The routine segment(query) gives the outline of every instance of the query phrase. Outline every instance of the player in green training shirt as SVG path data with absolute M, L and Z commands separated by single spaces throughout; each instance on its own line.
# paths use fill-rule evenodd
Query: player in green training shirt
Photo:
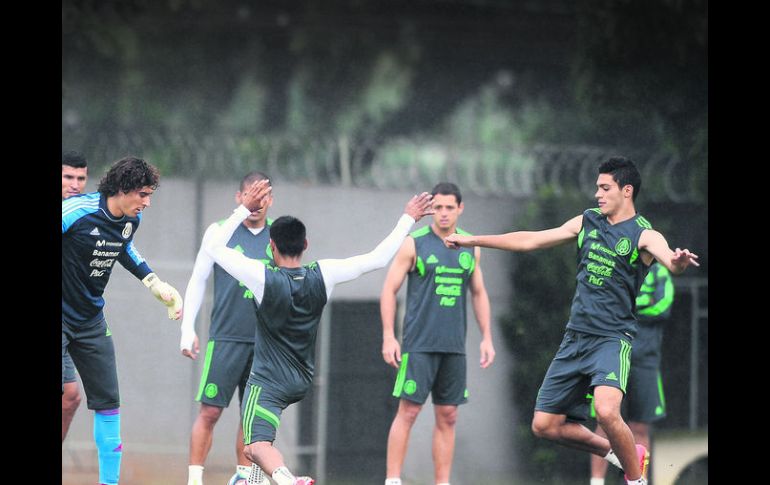
M 203 485 L 204 464 L 213 443 L 214 427 L 237 389 L 239 410 L 252 361 L 257 319 L 254 310 L 253 296 L 248 288 L 215 263 L 202 246 L 196 258 L 184 297 L 186 309 L 181 327 L 180 348 L 183 356 L 195 360 L 199 352 L 199 341 L 193 325 L 203 302 L 207 278 L 213 274 L 214 290 L 209 332 L 200 384 L 196 398 L 201 404 L 191 432 L 187 485 Z M 251 214 L 236 228 L 231 238 L 227 242 L 227 246 L 250 258 L 259 259 L 266 263 L 270 262 L 269 245 L 269 221 L 267 212 L 272 203 L 272 191 L 267 205 L 262 209 Z M 243 453 L 243 436 L 239 428 L 236 438 L 236 470 L 227 485 L 233 484 L 240 478 L 247 478 L 250 473 L 251 463 Z M 240 205 L 242 191 L 257 180 L 269 179 L 261 171 L 251 171 L 243 177 L 235 194 L 235 202 Z M 224 220 L 210 225 L 203 237 L 204 242 L 213 235 Z
M 479 248 L 448 249 L 443 242 L 444 237 L 455 233 L 468 234 L 457 226 L 458 219 L 464 208 L 459 188 L 454 183 L 439 183 L 432 189 L 434 214 L 432 223 L 415 231 L 404 241 L 389 270 L 381 294 L 381 314 L 383 329 L 382 355 L 386 363 L 399 369 L 393 393 L 399 400 L 399 406 L 388 433 L 385 485 L 401 485 L 400 476 L 412 427 L 429 395 L 431 395 L 435 416 L 433 439 L 435 484 L 449 484 L 455 441 L 455 427 L 459 405 L 467 402 L 465 345 L 467 325 L 466 307 L 468 290 L 482 337 L 480 365 L 485 368 L 492 364 L 495 356 L 490 325 L 490 305 L 481 270 Z M 400 345 L 395 336 L 396 294 L 408 276 L 403 341 Z
M 314 479 L 305 476 L 295 477 L 285 465 L 282 454 L 273 444 L 284 408 L 303 398 L 310 388 L 314 373 L 316 336 L 322 312 L 335 286 L 385 266 L 394 255 L 415 222 L 431 212 L 431 194 L 424 193 L 411 199 L 394 229 L 376 248 L 368 253 L 344 259 L 324 259 L 308 264 L 301 264 L 307 243 L 304 224 L 292 216 L 281 216 L 270 227 L 270 243 L 275 265 L 268 265 L 225 246 L 234 231 L 249 214 L 263 207 L 270 188 L 265 180 L 256 182 L 242 193 L 242 203 L 203 246 L 215 262 L 252 291 L 257 319 L 254 356 L 242 405 L 242 423 L 246 456 L 260 467 L 249 479 L 249 483 L 264 481 L 261 469 L 279 485 L 313 485 Z
M 634 202 L 641 187 L 641 177 L 633 162 L 623 157 L 612 157 L 600 165 L 596 186 L 597 208 L 587 210 L 558 227 L 540 231 L 518 231 L 497 235 L 469 236 L 454 234 L 445 238 L 446 245 L 453 248 L 477 246 L 515 251 L 530 251 L 577 241 L 578 256 L 577 285 L 564 338 L 547 372 L 537 397 L 532 427 L 536 436 L 601 456 L 624 470 L 628 484 L 645 484 L 650 455 L 644 446 L 636 444 L 632 433 L 620 412 L 630 368 L 631 343 L 637 332 L 635 300 L 651 263 L 656 260 L 676 275 L 682 272 L 691 264 L 697 266 L 697 256 L 686 249 L 671 249 L 662 234 L 652 229 L 650 224 L 635 211 Z M 609 439 L 599 436 L 578 422 L 588 418 L 588 404 L 585 397 L 592 389 L 597 418 Z
M 671 275 L 668 269 L 659 263 L 653 262 L 636 299 L 636 312 L 639 324 L 638 332 L 633 342 L 633 351 L 631 357 L 631 370 L 628 383 L 628 397 L 624 402 L 627 412 L 628 424 L 636 442 L 650 449 L 651 424 L 666 417 L 666 409 L 660 368 L 663 331 L 664 323 L 670 315 L 674 296 L 674 287 Z M 591 455 L 591 478 L 590 485 L 604 485 L 608 463 L 595 455 Z M 607 437 L 600 426 L 595 430 L 600 436 Z M 591 413 L 595 419 L 595 410 L 592 404 Z

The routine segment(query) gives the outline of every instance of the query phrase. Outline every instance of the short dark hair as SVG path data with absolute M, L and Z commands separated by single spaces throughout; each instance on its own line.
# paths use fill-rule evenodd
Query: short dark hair
M 627 158 L 619 156 L 614 156 L 602 163 L 599 167 L 599 174 L 610 174 L 621 189 L 627 185 L 633 186 L 632 200 L 635 201 L 641 188 L 641 176 L 633 161 Z
M 126 193 L 140 189 L 147 186 L 153 189 L 157 189 L 160 177 L 158 169 L 139 158 L 130 156 L 116 161 L 100 181 L 98 187 L 98 191 L 107 197 L 116 195 L 121 191 Z
M 264 173 L 260 171 L 255 170 L 246 174 L 241 181 L 240 186 L 240 191 L 244 191 L 247 186 L 257 181 L 262 180 L 269 179 L 269 177 Z M 272 186 L 272 181 L 270 181 L 268 185 Z
M 298 219 L 292 216 L 285 215 L 275 219 L 270 226 L 270 239 L 274 242 L 277 249 L 283 256 L 292 257 L 296 257 L 301 255 L 305 248 L 306 230 L 305 225 Z
M 76 151 L 69 150 L 62 152 L 62 165 L 66 165 L 75 168 L 83 168 L 87 167 L 87 161 L 85 157 L 81 153 Z
M 459 206 L 462 201 L 462 196 L 460 190 L 456 184 L 449 182 L 441 182 L 436 185 L 432 190 L 431 195 L 434 196 L 438 194 L 445 195 L 454 195 Z

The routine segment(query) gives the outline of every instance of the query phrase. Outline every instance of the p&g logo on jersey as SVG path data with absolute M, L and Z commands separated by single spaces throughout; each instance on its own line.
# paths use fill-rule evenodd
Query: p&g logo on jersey
M 129 238 L 132 233 L 133 227 L 131 222 L 127 222 L 122 232 L 122 237 L 125 239 Z

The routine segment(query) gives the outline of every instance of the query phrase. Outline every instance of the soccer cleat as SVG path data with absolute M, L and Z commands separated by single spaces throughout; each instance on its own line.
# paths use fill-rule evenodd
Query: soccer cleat
M 296 477 L 294 483 L 294 485 L 313 485 L 316 481 L 310 477 L 304 476 L 302 477 Z
M 637 456 L 640 461 L 640 466 L 641 476 L 646 482 L 648 472 L 650 459 L 650 455 L 647 449 L 642 445 L 636 443 L 636 450 Z M 629 479 L 627 475 L 623 476 L 627 480 Z

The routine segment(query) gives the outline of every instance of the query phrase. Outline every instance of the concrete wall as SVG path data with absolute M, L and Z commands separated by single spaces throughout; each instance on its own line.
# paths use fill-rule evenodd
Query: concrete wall
M 121 483 L 185 483 L 190 430 L 199 406 L 193 401 L 202 369 L 202 357 L 194 363 L 179 353 L 179 323 L 166 319 L 166 311 L 134 277 L 120 267 L 113 274 L 105 294 L 107 319 L 114 334 L 122 399 L 122 436 L 125 449 Z M 460 408 L 453 478 L 458 483 L 480 483 L 475 474 L 482 473 L 491 483 L 501 483 L 515 471 L 512 410 L 508 382 L 512 363 L 497 328 L 498 317 L 506 310 L 511 291 L 508 279 L 509 255 L 501 251 L 483 250 L 481 263 L 492 305 L 493 331 L 498 359 L 490 369 L 479 369 L 479 334 L 473 318 L 469 323 L 468 348 L 470 402 Z M 275 201 L 268 215 L 274 218 L 287 213 L 301 218 L 307 227 L 310 246 L 304 261 L 332 257 L 345 257 L 369 251 L 391 230 L 412 193 L 351 188 L 290 185 L 279 181 L 274 184 Z M 227 216 L 234 207 L 235 182 L 206 182 L 198 194 L 193 181 L 164 178 L 144 216 L 134 243 L 160 277 L 184 293 L 202 232 L 209 223 Z M 62 450 L 64 483 L 91 483 L 95 482 L 95 451 L 92 438 L 92 413 L 83 405 L 77 414 Z M 513 199 L 465 196 L 466 209 L 460 220 L 462 228 L 475 233 L 498 233 L 511 229 L 515 205 Z M 232 472 L 239 408 L 232 402 L 215 429 L 214 443 L 206 465 L 207 483 L 224 482 Z M 427 405 L 413 430 L 403 476 L 413 483 L 432 483 L 431 444 L 433 410 Z M 336 288 L 332 299 L 378 299 L 386 271 L 379 270 Z M 296 434 L 296 416 L 291 407 L 285 412 L 276 445 L 285 451 L 288 464 L 293 464 L 292 449 Z M 211 282 L 196 326 L 202 341 L 206 341 L 211 299 Z M 163 462 L 149 477 L 147 471 L 155 461 Z M 202 217 L 196 219 L 196 202 L 202 201 Z M 196 220 L 202 220 L 203 227 L 196 227 Z M 415 227 L 429 223 L 426 218 Z M 369 324 L 381 325 L 378 318 Z M 95 190 L 93 180 L 87 189 Z

